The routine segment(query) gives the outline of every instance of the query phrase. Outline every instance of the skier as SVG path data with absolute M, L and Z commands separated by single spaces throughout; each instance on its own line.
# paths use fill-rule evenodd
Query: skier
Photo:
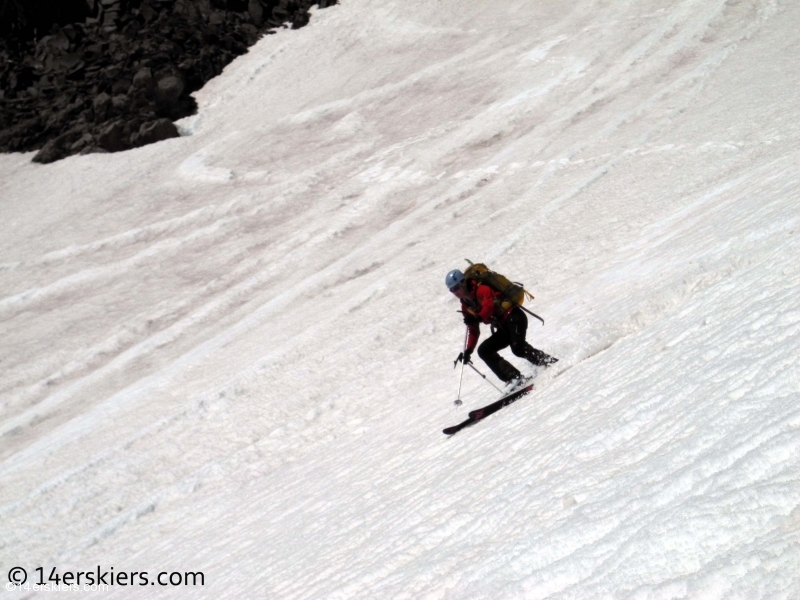
M 514 355 L 524 358 L 536 366 L 548 366 L 555 363 L 557 359 L 531 346 L 525 339 L 528 323 L 526 314 L 517 304 L 507 309 L 501 307 L 502 294 L 489 286 L 467 278 L 457 269 L 449 272 L 446 277 L 446 286 L 461 302 L 461 309 L 468 332 L 466 347 L 456 360 L 468 363 L 480 337 L 480 323 L 492 325 L 492 335 L 478 347 L 478 354 L 500 380 L 510 384 L 507 389 L 513 389 L 524 381 L 520 371 L 498 354 L 499 351 L 509 346 Z

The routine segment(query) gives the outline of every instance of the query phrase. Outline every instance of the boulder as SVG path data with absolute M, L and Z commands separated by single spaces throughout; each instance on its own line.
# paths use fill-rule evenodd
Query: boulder
M 131 136 L 131 145 L 135 147 L 146 145 L 172 138 L 179 137 L 179 133 L 173 122 L 166 118 L 162 118 L 141 125 L 138 132 Z
M 123 126 L 119 121 L 115 121 L 102 130 L 98 138 L 98 145 L 102 148 L 111 152 L 121 151 L 129 147 L 124 138 L 124 131 Z
M 133 78 L 132 83 L 133 87 L 138 90 L 142 90 L 149 93 L 153 87 L 153 78 L 151 69 L 147 67 L 141 67 L 136 73 Z
M 253 22 L 257 26 L 261 26 L 263 22 L 264 10 L 259 0 L 249 0 L 248 9 L 249 14 Z
M 95 123 L 101 123 L 106 119 L 112 103 L 111 97 L 105 93 L 99 93 L 94 99 L 92 104 L 94 119 Z
M 33 158 L 32 161 L 36 163 L 47 164 L 62 159 L 68 155 L 65 137 L 63 135 L 56 138 L 49 140 Z
M 112 107 L 115 114 L 122 115 L 126 114 L 130 110 L 131 102 L 128 96 L 124 94 L 117 94 L 111 98 Z
M 159 79 L 156 88 L 156 96 L 159 102 L 167 106 L 174 106 L 177 102 L 183 92 L 184 86 L 179 76 L 173 74 L 169 74 Z

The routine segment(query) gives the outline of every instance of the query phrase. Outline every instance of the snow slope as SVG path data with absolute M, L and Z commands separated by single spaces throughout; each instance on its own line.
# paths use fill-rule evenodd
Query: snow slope
M 30 155 L 0 155 L 0 580 L 13 566 L 71 571 L 204 572 L 203 588 L 112 585 L 103 597 L 314 598 L 800 598 L 800 124 L 800 4 L 786 0 L 697 0 L 490 2 L 350 0 L 315 14 L 308 28 L 267 37 L 197 94 L 200 113 L 179 123 L 186 136 L 121 154 L 73 157 L 46 167 L 30 163 Z M 537 376 L 535 393 L 450 439 L 440 433 L 496 394 L 474 374 L 464 373 L 464 407 L 453 407 L 459 374 L 450 366 L 463 342 L 463 326 L 442 279 L 465 258 L 480 260 L 524 283 L 536 296 L 529 341 L 562 360 Z M 40 594 L 2 589 L 5 598 Z

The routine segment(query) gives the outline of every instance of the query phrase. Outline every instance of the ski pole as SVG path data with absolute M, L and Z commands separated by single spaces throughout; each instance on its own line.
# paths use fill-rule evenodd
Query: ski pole
M 465 333 L 464 348 L 462 352 L 462 364 L 459 382 L 457 398 L 454 402 L 455 406 L 459 406 L 463 403 L 460 398 L 460 394 L 462 385 L 464 368 L 463 352 L 466 350 L 466 346 L 468 339 L 469 330 L 467 329 Z
M 502 393 L 503 390 L 502 390 L 498 387 L 490 380 L 470 362 L 469 365 L 473 370 L 498 391 Z

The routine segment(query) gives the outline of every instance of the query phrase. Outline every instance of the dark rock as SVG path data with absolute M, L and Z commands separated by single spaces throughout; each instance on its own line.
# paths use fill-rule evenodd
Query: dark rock
M 66 24 L 62 29 L 63 34 L 67 36 L 71 43 L 78 43 L 83 36 L 83 31 L 79 24 Z
M 121 77 L 114 80 L 111 89 L 111 93 L 114 95 L 124 94 L 128 92 L 128 91 L 131 86 L 131 80 L 125 77 Z
M 158 16 L 158 12 L 147 3 L 145 2 L 140 6 L 139 13 L 146 23 L 153 20 Z
M 80 68 L 84 63 L 83 62 L 78 54 L 67 54 L 57 58 L 57 67 L 59 70 L 66 71 L 69 73 L 73 72 Z
M 257 26 L 262 26 L 263 20 L 264 10 L 259 0 L 249 0 L 248 9 L 249 14 L 253 22 Z
M 0 152 L 40 150 L 35 161 L 46 163 L 76 153 L 116 151 L 177 136 L 173 121 L 196 111 L 196 102 L 190 95 L 222 71 L 226 64 L 275 27 L 303 27 L 308 21 L 308 8 L 313 5 L 330 6 L 334 1 L 288 0 L 0 0 Z M 38 42 L 34 37 L 34 26 L 39 30 Z
M 117 22 L 119 16 L 118 12 L 114 10 L 108 10 L 104 12 L 102 24 L 106 27 L 106 31 L 115 31 Z
M 151 69 L 148 67 L 142 67 L 137 71 L 132 80 L 132 84 L 135 89 L 143 90 L 147 92 L 151 91 L 153 87 L 153 78 Z
M 41 164 L 47 164 L 64 158 L 70 154 L 69 148 L 76 136 L 76 132 L 71 131 L 48 141 L 40 151 L 33 157 L 32 161 Z
M 103 45 L 100 43 L 97 43 L 86 46 L 83 51 L 83 56 L 84 60 L 91 61 L 96 59 L 103 55 Z
M 98 138 L 98 145 L 105 150 L 112 152 L 120 151 L 126 149 L 128 145 L 125 143 L 123 126 L 120 122 L 116 121 L 102 130 Z
M 60 50 L 65 52 L 69 50 L 70 44 L 70 40 L 63 31 L 59 31 L 57 34 L 43 37 L 37 46 L 44 46 L 50 49 Z
M 69 150 L 70 154 L 81 153 L 86 147 L 94 145 L 94 139 L 92 135 L 88 133 L 84 133 L 77 141 L 73 143 L 69 146 Z
M 83 155 L 87 154 L 96 153 L 108 153 L 108 151 L 96 145 L 90 145 L 92 144 L 86 146 L 81 150 L 79 154 Z
M 12 37 L 21 38 L 24 42 L 32 38 L 35 31 L 47 33 L 55 23 L 63 25 L 84 20 L 89 13 L 88 7 L 85 0 L 35 0 L 17 1 L 7 0 L 0 3 L 0 38 L 7 39 Z
M 297 11 L 294 15 L 292 19 L 292 29 L 297 29 L 301 28 L 305 26 L 309 23 L 310 19 L 310 15 L 306 12 L 302 11 Z
M 166 106 L 174 106 L 177 102 L 184 88 L 184 86 L 179 76 L 170 74 L 159 79 L 156 88 L 156 96 L 159 102 Z
M 111 105 L 111 98 L 107 93 L 102 93 L 95 97 L 93 104 L 93 109 L 94 119 L 96 123 L 102 123 L 106 118 Z
M 131 135 L 131 145 L 135 147 L 149 144 L 172 138 L 179 137 L 178 131 L 174 124 L 169 119 L 163 118 L 151 122 L 142 124 L 138 133 Z
M 114 114 L 126 114 L 130 108 L 131 102 L 128 96 L 123 94 L 119 94 L 111 97 L 111 103 Z

